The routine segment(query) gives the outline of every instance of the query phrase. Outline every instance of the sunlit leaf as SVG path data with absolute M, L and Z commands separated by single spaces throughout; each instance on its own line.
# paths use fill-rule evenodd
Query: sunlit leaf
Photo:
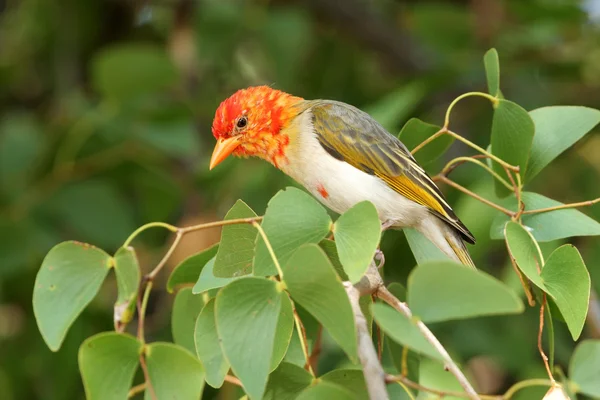
M 217 330 L 223 351 L 234 373 L 240 380 L 246 392 L 251 399 L 261 399 L 264 393 L 271 366 L 275 338 L 283 294 L 274 281 L 262 278 L 244 277 L 229 284 L 220 290 L 216 298 L 215 313 Z
M 264 230 L 281 265 L 285 264 L 299 246 L 306 243 L 319 243 L 330 230 L 331 220 L 324 208 L 310 195 L 298 189 L 290 187 L 275 195 L 269 202 L 262 224 Z M 277 273 L 275 266 L 262 238 L 258 236 L 253 267 L 254 274 L 258 276 L 273 275 Z
M 206 382 L 211 386 L 215 388 L 221 388 L 229 368 L 229 363 L 225 358 L 221 349 L 216 328 L 214 310 L 215 300 L 211 299 L 204 307 L 201 311 L 196 321 L 194 333 L 196 352 L 205 369 L 206 375 Z
M 535 130 L 533 121 L 527 112 L 521 106 L 507 100 L 500 99 L 494 111 L 492 126 L 491 141 L 492 150 L 493 154 L 508 163 L 515 166 L 519 166 L 521 175 L 525 174 L 530 151 L 531 149 Z M 496 181 L 496 192 L 500 195 L 507 196 L 510 192 L 506 188 Z M 495 171 L 503 177 L 505 174 L 503 167 L 496 163 L 492 164 Z
M 215 259 L 214 257 L 206 263 L 205 269 L 203 268 L 197 281 L 192 290 L 193 293 L 196 294 L 202 293 L 208 290 L 215 289 L 222 287 L 242 277 L 243 276 L 239 276 L 230 278 L 223 278 L 215 277 L 214 275 L 213 268 Z
M 524 309 L 522 302 L 512 290 L 501 282 L 483 272 L 476 270 L 448 261 L 439 261 L 422 264 L 413 269 L 408 280 L 408 303 L 413 313 L 427 323 L 489 315 L 519 313 Z
M 45 258 L 36 278 L 33 294 L 33 309 L 39 329 L 46 343 L 51 350 L 56 351 L 60 348 L 68 329 L 83 310 L 97 294 L 112 264 L 112 257 L 102 250 L 90 245 L 72 241 L 60 243 L 52 248 Z
M 535 124 L 535 134 L 525 177 L 526 182 L 530 181 L 546 166 L 559 155 L 579 140 L 600 122 L 600 110 L 578 106 L 554 106 L 535 109 L 529 113 Z
M 201 398 L 204 385 L 205 372 L 199 360 L 183 348 L 174 344 L 168 343 L 155 342 L 146 346 L 146 361 L 151 387 L 147 387 L 145 393 L 145 400 L 152 400 L 155 398 L 150 394 L 151 390 L 156 396 L 157 400 L 177 399 L 178 400 L 197 400 Z
M 356 354 L 357 344 L 354 323 L 354 315 L 343 285 L 323 251 L 315 244 L 306 244 L 299 248 L 288 262 L 283 266 L 284 280 L 293 300 L 301 305 L 317 319 L 352 360 L 356 360 Z
M 600 235 L 600 223 L 587 216 L 580 211 L 573 208 L 546 212 L 537 214 L 526 214 L 522 216 L 522 223 L 526 226 L 533 236 L 539 242 L 546 242 L 568 237 L 581 236 L 596 236 Z M 558 206 L 563 204 L 536 193 L 528 192 L 523 192 L 522 197 L 526 211 Z M 504 235 L 504 226 L 510 220 L 509 217 L 503 214 L 499 214 L 494 220 L 490 229 L 490 235 L 492 239 L 503 239 Z M 513 211 L 516 211 L 516 201 L 513 195 L 507 198 L 502 200 L 499 204 Z
M 228 278 L 246 275 L 252 273 L 252 264 L 257 234 L 257 230 L 251 224 L 236 224 L 232 225 L 224 226 L 222 230 L 220 244 L 213 267 L 213 272 L 216 277 L 224 278 Z M 242 201 L 238 200 L 225 216 L 225 220 L 257 217 L 256 213 Z
M 358 282 L 367 270 L 379 243 L 381 232 L 381 225 L 377 211 L 373 204 L 369 202 L 362 202 L 355 205 L 341 215 L 334 225 L 333 231 L 338 252 L 339 258 L 350 281 L 354 283 Z

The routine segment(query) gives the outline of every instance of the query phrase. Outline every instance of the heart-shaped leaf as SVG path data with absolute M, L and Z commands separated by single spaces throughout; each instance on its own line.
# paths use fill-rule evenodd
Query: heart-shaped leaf
M 205 372 L 199 360 L 193 355 L 180 346 L 170 343 L 155 342 L 146 346 L 145 354 L 148 373 L 151 385 L 146 387 L 145 396 L 145 400 L 165 400 L 169 399 L 188 400 L 196 400 L 200 399 L 203 391 Z M 152 391 L 155 396 L 151 395 Z
M 211 386 L 215 388 L 221 388 L 229 368 L 229 363 L 225 358 L 221 349 L 216 328 L 214 308 L 215 304 L 215 299 L 211 299 L 204 307 L 201 311 L 196 321 L 194 335 L 196 352 L 205 369 L 206 375 L 206 382 Z
M 106 332 L 91 337 L 84 341 L 79 350 L 79 365 L 85 390 L 86 398 L 90 400 L 120 400 L 126 398 L 131 387 L 135 373 L 138 367 L 139 359 L 142 349 L 142 343 L 130 335 L 111 332 Z
M 251 399 L 262 399 L 271 369 L 274 343 L 281 306 L 283 293 L 274 281 L 262 278 L 252 277 L 244 277 L 229 284 L 220 290 L 216 298 L 215 313 L 217 330 L 223 351 L 234 373 L 240 380 L 246 392 Z
M 33 294 L 33 309 L 39 329 L 46 343 L 51 350 L 55 351 L 59 349 L 70 326 L 95 296 L 113 264 L 112 257 L 102 250 L 90 245 L 72 241 L 61 243 L 52 248 L 45 258 L 36 278 Z
M 324 238 L 331 228 L 331 219 L 323 207 L 313 198 L 308 194 L 298 189 L 290 187 L 278 193 L 270 200 L 262 222 L 262 226 L 281 265 L 285 264 L 299 246 L 306 243 L 317 243 Z M 262 238 L 259 236 L 257 240 L 255 257 L 253 266 L 255 276 L 273 275 L 277 273 L 275 266 Z
M 346 293 L 341 281 L 337 275 L 322 249 L 317 244 L 306 244 L 298 249 L 283 267 L 285 284 L 294 301 L 298 303 L 317 319 L 352 360 L 357 360 L 357 342 L 354 321 L 354 315 Z
M 252 272 L 252 263 L 257 235 L 257 231 L 251 224 L 238 224 L 234 225 L 223 226 L 220 244 L 213 267 L 213 272 L 216 277 L 227 278 L 247 275 Z M 238 200 L 225 216 L 225 220 L 257 217 L 256 213 L 242 201 Z
M 372 203 L 365 201 L 355 205 L 341 215 L 334 225 L 333 231 L 338 254 L 345 271 L 351 282 L 355 283 L 359 281 L 367 270 L 379 243 L 381 232 L 381 225 L 376 208 Z

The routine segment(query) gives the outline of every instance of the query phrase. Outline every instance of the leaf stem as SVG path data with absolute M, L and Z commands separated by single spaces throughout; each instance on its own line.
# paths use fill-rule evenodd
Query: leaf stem
M 450 120 L 450 115 L 452 110 L 457 103 L 461 100 L 468 97 L 476 96 L 483 97 L 487 99 L 491 102 L 494 107 L 499 103 L 499 99 L 489 94 L 481 92 L 469 92 L 461 95 L 452 101 L 448 108 L 446 112 L 444 123 L 444 128 L 448 128 Z
M 557 210 L 589 206 L 596 204 L 600 202 L 600 198 L 595 198 L 597 199 L 580 202 L 567 204 L 566 204 L 534 210 L 527 210 L 522 212 L 523 215 L 528 214 L 535 214 L 548 212 Z
M 538 350 L 544 363 L 546 370 L 552 385 L 557 384 L 553 376 L 548 360 L 548 358 L 543 349 L 542 340 L 544 321 L 544 309 L 546 305 L 547 301 L 546 293 L 543 291 L 543 299 L 540 308 L 540 315 L 539 320 L 540 318 L 538 337 Z
M 301 346 L 305 360 L 305 367 L 313 377 L 315 377 L 315 373 L 312 367 L 309 353 L 306 332 L 303 324 L 297 312 L 294 302 L 292 300 L 292 306 L 294 318 L 295 323 Z
M 448 132 L 446 128 L 442 128 L 434 134 L 432 135 L 428 138 L 415 147 L 411 152 L 412 156 L 428 144 L 439 137 Z
M 142 392 L 146 389 L 147 385 L 145 382 L 131 388 L 128 393 L 128 398 L 132 398 L 134 397 L 138 394 Z
M 442 357 L 445 366 L 456 378 L 465 391 L 468 398 L 474 400 L 480 400 L 480 397 L 473 388 L 462 372 L 454 362 L 446 350 L 425 324 L 419 320 L 413 320 L 413 316 L 411 311 L 406 304 L 397 299 L 385 286 L 382 286 L 377 289 L 376 295 L 395 309 L 401 313 L 414 323 L 424 337 L 436 350 Z
M 447 163 L 440 173 L 441 175 L 448 176 L 448 174 L 454 170 L 454 168 L 466 162 L 470 162 L 475 164 L 483 168 L 502 184 L 507 188 L 512 191 L 515 187 L 509 183 L 503 178 L 484 163 L 472 157 L 462 156 L 464 157 L 458 157 L 453 159 Z
M 149 297 L 153 284 L 152 280 L 148 281 L 145 287 L 142 300 L 138 297 L 138 305 L 137 303 L 138 311 L 138 327 L 137 334 L 138 340 L 145 344 L 145 336 L 144 332 L 145 316 Z
M 139 359 L 141 368 L 142 368 L 143 374 L 145 379 L 145 383 L 146 383 L 152 400 L 157 400 L 157 398 L 155 390 L 151 382 L 145 358 L 145 349 L 144 352 L 141 354 Z
M 281 267 L 268 238 L 262 227 L 257 221 L 252 221 L 252 225 L 256 228 L 263 239 L 275 266 L 278 272 L 280 279 L 283 280 L 283 272 Z
M 447 130 L 446 133 L 447 134 L 462 142 L 472 148 L 485 155 L 502 166 L 516 172 L 520 170 L 519 166 L 514 166 L 508 163 L 501 159 L 479 146 L 469 140 L 454 132 L 450 130 Z
M 135 238 L 142 232 L 150 228 L 157 227 L 162 227 L 167 229 L 172 232 L 177 232 L 178 228 L 170 224 L 162 222 L 152 222 L 144 225 L 135 230 L 126 240 L 123 245 L 124 248 L 128 247 Z
M 553 382 L 549 380 L 543 379 L 529 379 L 516 383 L 507 390 L 501 397 L 501 399 L 506 400 L 510 399 L 515 393 L 527 387 L 536 386 L 552 386 Z
M 439 180 L 468 195 L 491 207 L 496 209 L 496 210 L 500 211 L 510 217 L 514 216 L 514 212 L 513 212 L 482 197 L 442 175 L 436 175 L 432 180 Z

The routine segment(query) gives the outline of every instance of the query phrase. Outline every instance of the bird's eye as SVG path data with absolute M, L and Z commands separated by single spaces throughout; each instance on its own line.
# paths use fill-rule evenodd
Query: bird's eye
M 243 116 L 238 119 L 236 124 L 237 128 L 241 129 L 245 127 L 246 127 L 247 123 L 247 117 L 245 116 Z

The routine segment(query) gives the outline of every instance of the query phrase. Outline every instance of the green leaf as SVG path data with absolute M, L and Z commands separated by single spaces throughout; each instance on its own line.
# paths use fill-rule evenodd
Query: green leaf
M 442 364 L 431 360 L 422 360 L 419 366 L 419 383 L 423 386 L 442 391 L 464 392 L 460 384 L 452 374 L 449 374 Z M 463 397 L 449 396 L 444 396 L 444 400 L 459 400 Z
M 317 384 L 306 389 L 297 397 L 297 400 L 321 400 L 325 399 L 330 400 L 357 400 L 360 398 L 349 390 L 341 386 L 326 381 L 322 381 L 317 383 Z
M 569 237 L 580 236 L 596 236 L 600 235 L 600 223 L 587 216 L 581 212 L 575 209 L 565 209 L 535 214 L 526 214 L 522 216 L 522 222 L 531 232 L 534 238 L 539 242 L 546 242 Z M 525 204 L 525 211 L 534 210 L 563 205 L 561 203 L 538 194 L 530 192 L 523 192 L 522 199 Z M 510 218 L 503 214 L 499 214 L 494 220 L 490 229 L 490 235 L 492 239 L 503 239 L 504 235 L 504 227 Z M 513 195 L 503 200 L 499 204 L 513 211 L 516 211 L 516 201 Z
M 220 290 L 216 298 L 215 313 L 217 330 L 223 352 L 230 363 L 233 371 L 240 380 L 246 392 L 251 399 L 261 399 L 264 393 L 271 365 L 276 331 L 281 308 L 282 294 L 276 282 L 262 278 L 244 277 L 229 284 Z
M 343 267 L 339 258 L 338 252 L 335 241 L 328 239 L 324 239 L 318 244 L 325 253 L 332 264 L 336 272 L 342 281 L 349 280 L 346 273 L 343 268 Z
M 183 288 L 176 295 L 173 305 L 173 310 L 171 316 L 171 325 L 174 342 L 194 354 L 196 353 L 194 341 L 194 331 L 197 318 L 204 306 L 204 302 L 202 296 L 193 294 L 191 288 Z
M 295 400 L 300 393 L 312 383 L 313 378 L 310 373 L 303 368 L 294 364 L 283 362 L 279 366 L 269 377 L 265 393 L 263 400 Z
M 533 283 L 539 288 L 548 294 L 555 303 L 564 319 L 574 340 L 581 334 L 587 313 L 590 293 L 590 276 L 577 249 L 571 245 L 564 245 L 555 250 L 546 261 L 542 269 L 539 255 L 531 236 L 524 228 L 515 222 L 509 222 L 506 226 L 506 238 L 509 252 L 516 262 L 518 267 L 527 277 Z M 541 269 L 541 273 L 537 272 Z
M 33 294 L 33 308 L 38 327 L 48 347 L 53 351 L 57 351 L 60 347 L 69 328 L 82 311 L 88 305 L 98 292 L 112 264 L 112 257 L 102 250 L 90 245 L 72 241 L 61 243 L 52 248 L 45 258 L 36 278 Z
M 176 267 L 171 274 L 167 283 L 167 289 L 169 293 L 172 293 L 177 287 L 196 284 L 202 274 L 202 272 L 209 261 L 214 258 L 218 250 L 219 244 L 216 244 L 204 250 L 187 258 L 178 265 Z M 194 293 L 200 293 L 195 291 L 194 291 Z
M 201 311 L 196 321 L 194 335 L 195 341 L 196 353 L 204 366 L 206 374 L 206 382 L 211 386 L 215 388 L 221 388 L 229 368 L 229 363 L 225 358 L 220 346 L 215 321 L 215 300 L 211 299 L 204 307 Z
M 134 376 L 138 367 L 139 359 L 143 344 L 135 338 L 129 335 L 112 332 L 105 332 L 90 337 L 81 344 L 79 351 L 78 359 L 87 400 L 121 400 L 127 398 L 128 392 L 132 385 Z
M 282 297 L 281 309 L 276 328 L 270 371 L 275 370 L 279 365 L 285 356 L 289 346 L 294 328 L 294 320 L 292 303 L 286 292 Z
M 596 398 L 600 397 L 600 379 L 597 378 L 600 376 L 600 340 L 585 340 L 578 344 L 573 354 L 569 364 L 569 374 L 570 378 L 577 386 L 577 392 Z
M 493 96 L 498 96 L 500 91 L 500 73 L 499 58 L 496 49 L 492 48 L 485 53 L 484 58 L 484 64 L 486 73 L 486 77 L 488 88 L 489 93 Z
M 411 114 L 412 112 L 423 99 L 427 92 L 426 84 L 420 81 L 415 81 L 404 85 L 392 92 L 375 103 L 365 108 L 364 111 L 369 114 L 387 130 L 390 132 L 395 131 L 401 122 Z
M 285 284 L 294 301 L 298 303 L 317 319 L 352 360 L 357 360 L 357 340 L 355 330 L 354 315 L 345 290 L 323 250 L 315 244 L 306 244 L 299 248 L 292 257 L 283 267 Z
M 574 340 L 578 339 L 583 329 L 588 310 L 591 286 L 589 274 L 582 258 L 578 250 L 573 246 L 569 244 L 560 247 L 553 252 L 547 260 L 542 270 L 541 277 L 544 283 L 545 288 L 540 288 L 549 294 L 555 302 L 565 321 Z
M 169 399 L 184 400 L 196 400 L 200 399 L 203 391 L 205 374 L 204 369 L 198 359 L 183 348 L 174 344 L 168 343 L 155 342 L 146 346 L 146 360 L 149 378 L 153 390 L 156 395 L 157 400 Z M 145 399 L 149 400 L 154 399 L 149 392 L 152 389 L 147 388 L 145 394 Z
M 135 312 L 136 302 L 140 281 L 140 267 L 133 247 L 120 247 L 114 257 L 114 266 L 116 275 L 118 291 L 118 297 L 114 307 L 114 321 L 125 325 L 130 322 Z
M 507 286 L 489 275 L 477 270 L 466 268 L 462 265 L 449 261 L 439 261 L 422 264 L 413 269 L 408 280 L 408 302 L 414 315 L 420 317 L 425 323 L 468 318 L 480 316 L 503 314 L 519 313 L 524 310 L 524 306 L 516 294 Z
M 538 287 L 543 286 L 543 283 L 539 275 L 543 264 L 535 243 L 534 239 L 531 235 L 524 227 L 517 223 L 511 221 L 505 225 L 505 235 L 508 248 L 509 254 L 515 261 L 520 270 Z
M 92 82 L 95 88 L 104 96 L 117 100 L 126 100 L 163 89 L 175 82 L 176 78 L 176 71 L 164 49 L 158 46 L 150 44 L 137 44 L 129 43 L 116 45 L 106 48 L 97 54 L 92 62 Z
M 519 166 L 521 175 L 525 175 L 527 164 L 535 130 L 533 121 L 527 112 L 521 106 L 507 100 L 501 99 L 495 108 L 492 124 L 491 141 L 492 150 L 493 154 L 508 163 L 515 166 Z M 509 194 L 509 190 L 496 181 L 496 194 L 504 196 Z M 505 174 L 503 167 L 494 162 L 493 169 L 501 176 Z
M 407 239 L 410 248 L 418 264 L 420 264 L 429 261 L 440 261 L 449 260 L 451 259 L 421 233 L 413 228 L 404 228 L 403 231 Z
M 220 245 L 213 268 L 213 272 L 216 277 L 227 278 L 246 275 L 252 273 L 252 264 L 256 239 L 258 232 L 251 224 L 237 224 L 233 225 L 224 226 L 222 230 Z M 225 220 L 257 217 L 256 213 L 242 201 L 238 200 L 225 216 Z
M 535 124 L 535 134 L 525 177 L 525 182 L 529 182 L 546 166 L 559 155 L 579 140 L 600 122 L 600 110 L 578 106 L 554 106 L 552 107 L 545 107 L 534 110 L 529 113 Z
M 325 209 L 310 195 L 296 188 L 290 187 L 285 190 L 279 192 L 270 200 L 262 222 L 262 226 L 272 246 L 279 263 L 283 265 L 287 262 L 297 248 L 306 243 L 317 243 L 325 237 L 331 228 L 331 220 Z M 277 272 L 270 255 L 261 236 L 258 236 L 253 267 L 255 275 L 260 276 L 275 275 Z
M 192 293 L 197 294 L 202 293 L 208 290 L 220 288 L 230 283 L 243 277 L 244 276 L 240 276 L 231 278 L 220 278 L 214 276 L 213 268 L 215 260 L 214 256 L 213 258 L 206 263 L 206 267 L 202 269 L 198 280 L 192 289 Z
M 412 349 L 419 353 L 430 357 L 436 359 L 442 360 L 440 355 L 430 343 L 424 338 L 419 330 L 413 322 L 397 311 L 387 305 L 379 303 L 375 303 L 372 307 L 373 316 L 380 327 L 388 336 L 396 342 Z
M 321 376 L 319 379 L 323 381 L 336 384 L 349 390 L 360 399 L 368 399 L 369 397 L 363 373 L 361 369 L 336 369 Z
M 339 258 L 351 282 L 355 283 L 359 281 L 367 270 L 379 243 L 381 232 L 381 225 L 376 208 L 373 204 L 368 201 L 364 201 L 355 205 L 341 215 L 334 225 L 333 230 Z
M 416 118 L 412 118 L 403 127 L 399 134 L 399 138 L 406 146 L 411 151 L 424 141 L 433 135 L 441 129 L 439 126 L 433 125 L 422 121 Z M 415 159 L 422 165 L 426 165 L 434 161 L 444 154 L 454 141 L 454 138 L 448 135 L 442 135 L 426 145 L 414 155 Z

